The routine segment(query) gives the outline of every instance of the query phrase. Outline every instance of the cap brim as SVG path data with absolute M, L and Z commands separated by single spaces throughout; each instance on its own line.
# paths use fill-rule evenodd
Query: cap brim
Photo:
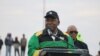
M 52 15 L 47 15 L 45 16 L 46 20 L 48 18 L 56 19 L 56 17 Z

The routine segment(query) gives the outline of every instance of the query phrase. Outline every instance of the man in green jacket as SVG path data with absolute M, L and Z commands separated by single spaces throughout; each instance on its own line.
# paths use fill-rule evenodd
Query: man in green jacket
M 61 23 L 60 22 L 58 14 L 54 11 L 48 11 L 45 17 L 45 29 L 43 31 L 37 32 L 33 35 L 29 41 L 28 46 L 28 56 L 39 56 L 39 54 L 41 50 L 41 49 L 49 47 L 49 48 L 53 47 L 57 48 L 55 47 L 59 48 L 58 47 L 60 48 L 61 46 L 61 48 L 74 49 L 74 44 L 73 39 L 69 36 L 67 36 L 67 34 L 62 32 L 62 31 L 59 30 L 57 26 Z

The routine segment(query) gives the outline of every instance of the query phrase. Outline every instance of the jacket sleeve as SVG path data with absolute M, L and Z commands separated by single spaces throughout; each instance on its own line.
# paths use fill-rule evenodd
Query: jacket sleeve
M 38 36 L 37 36 L 34 34 L 29 41 L 28 46 L 28 56 L 38 56 L 39 54 L 39 43 Z

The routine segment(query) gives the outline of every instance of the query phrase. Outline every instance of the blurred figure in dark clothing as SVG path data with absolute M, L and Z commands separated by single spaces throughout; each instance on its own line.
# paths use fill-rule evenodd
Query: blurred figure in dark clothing
M 13 43 L 13 41 L 11 33 L 8 33 L 5 40 L 6 50 L 6 56 L 11 56 L 11 47 Z
M 1 56 L 1 50 L 3 43 L 2 38 L 1 40 L 1 35 L 0 37 L 0 56 Z
M 14 45 L 15 55 L 16 56 L 16 53 L 18 53 L 18 56 L 20 56 L 19 52 L 19 48 L 20 44 L 18 40 L 18 37 L 15 37 Z
M 23 36 L 21 40 L 21 56 L 25 56 L 25 52 L 27 41 L 25 37 L 25 34 L 23 34 Z
M 88 47 L 87 44 L 81 41 L 77 40 L 77 36 L 78 32 L 77 28 L 73 25 L 70 25 L 67 30 L 67 33 L 72 37 L 74 41 L 74 46 L 75 44 L 76 48 L 81 49 L 87 49 L 88 51 Z

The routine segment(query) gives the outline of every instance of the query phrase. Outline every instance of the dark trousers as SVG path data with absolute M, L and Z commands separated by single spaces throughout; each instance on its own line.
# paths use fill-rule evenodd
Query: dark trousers
M 25 47 L 21 47 L 21 56 L 25 56 Z

